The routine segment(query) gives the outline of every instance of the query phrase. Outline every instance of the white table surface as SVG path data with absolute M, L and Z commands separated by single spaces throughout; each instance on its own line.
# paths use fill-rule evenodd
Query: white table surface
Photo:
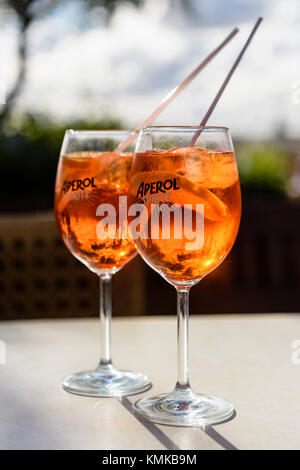
M 145 372 L 153 379 L 153 389 L 141 395 L 120 399 L 101 399 L 75 396 L 63 391 L 60 384 L 61 378 L 69 373 L 92 368 L 97 365 L 99 350 L 99 325 L 97 320 L 52 320 L 0 322 L 0 340 L 6 341 L 7 365 L 0 365 L 0 449 L 235 449 L 300 449 L 300 365 L 295 365 L 291 360 L 293 340 L 300 339 L 300 314 L 192 316 L 190 320 L 190 375 L 193 390 L 226 398 L 236 406 L 236 416 L 232 420 L 206 429 L 171 427 L 140 422 L 132 413 L 131 403 L 145 394 L 170 391 L 174 385 L 176 377 L 176 317 L 119 318 L 113 320 L 113 357 L 116 367 Z

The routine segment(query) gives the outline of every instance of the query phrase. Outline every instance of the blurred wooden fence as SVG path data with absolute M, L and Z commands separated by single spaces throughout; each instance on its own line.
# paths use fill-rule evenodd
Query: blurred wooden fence
M 280 202 L 248 204 L 244 209 L 241 226 L 237 241 L 231 253 L 222 265 L 204 279 L 191 290 L 191 313 L 293 312 L 300 311 L 299 291 L 300 287 L 300 205 Z M 98 315 L 98 278 L 71 255 L 60 241 L 52 214 L 40 214 L 32 215 L 0 216 L 0 319 L 33 318 L 55 318 L 94 316 Z M 174 288 L 165 281 L 142 261 L 138 256 L 115 275 L 113 281 L 113 315 L 139 315 L 174 314 L 176 310 L 176 298 Z

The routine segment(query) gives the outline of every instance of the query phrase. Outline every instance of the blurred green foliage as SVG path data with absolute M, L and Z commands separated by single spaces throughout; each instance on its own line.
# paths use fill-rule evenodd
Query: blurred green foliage
M 27 115 L 20 117 L 15 116 L 5 120 L 0 131 L 0 172 L 1 176 L 0 195 L 0 211 L 13 211 L 42 209 L 51 208 L 53 204 L 53 195 L 57 165 L 62 141 L 66 125 L 55 125 L 41 116 Z M 285 198 L 287 193 L 287 187 L 291 172 L 290 158 L 287 151 L 278 144 L 250 144 L 240 143 L 235 145 L 238 162 L 243 193 L 243 198 Z M 95 122 L 79 121 L 70 123 L 67 127 L 77 129 L 116 129 L 124 128 L 124 124 L 117 119 L 107 117 Z
M 292 171 L 292 160 L 287 149 L 283 147 L 280 143 L 275 143 L 241 144 L 235 145 L 241 184 L 244 197 L 257 199 L 284 198 L 287 196 L 288 185 Z
M 43 117 L 28 115 L 20 117 L 9 118 L 4 122 L 0 131 L 0 172 L 1 176 L 0 195 L 0 210 L 9 211 L 51 208 L 53 204 L 53 199 L 56 171 L 60 150 L 66 126 L 55 126 Z M 116 119 L 107 117 L 97 121 L 74 121 L 67 127 L 77 129 L 119 129 L 123 127 L 122 123 Z

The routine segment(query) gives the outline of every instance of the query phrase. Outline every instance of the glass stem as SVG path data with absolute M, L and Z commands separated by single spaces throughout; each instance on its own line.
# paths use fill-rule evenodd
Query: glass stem
M 188 374 L 188 327 L 189 305 L 189 289 L 181 290 L 178 289 L 177 292 L 177 369 L 178 367 L 177 376 L 177 382 L 175 387 L 175 391 L 191 391 L 190 386 Z
M 99 276 L 100 290 L 100 314 L 101 336 L 101 357 L 99 367 L 107 366 L 112 366 L 111 353 L 111 275 L 106 275 L 104 276 Z

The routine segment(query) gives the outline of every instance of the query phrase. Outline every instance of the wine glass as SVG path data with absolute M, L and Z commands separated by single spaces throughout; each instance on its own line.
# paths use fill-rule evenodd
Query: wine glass
M 163 424 L 187 426 L 206 425 L 226 420 L 233 414 L 234 408 L 229 402 L 220 398 L 194 393 L 190 386 L 188 374 L 188 327 L 189 289 L 221 263 L 230 251 L 238 233 L 241 211 L 241 198 L 238 172 L 229 130 L 224 127 L 165 127 L 152 126 L 141 129 L 133 158 L 129 194 L 129 229 L 139 252 L 145 261 L 177 290 L 178 340 L 178 376 L 174 391 L 170 393 L 143 398 L 136 403 L 134 409 L 137 414 L 149 420 Z
M 120 224 L 119 216 L 109 221 L 108 232 L 114 234 L 113 238 L 100 233 L 101 215 L 105 215 L 102 210 L 109 206 L 118 213 L 119 209 L 119 200 L 126 197 L 133 152 L 116 153 L 115 148 L 132 133 L 128 131 L 113 130 L 89 131 L 67 130 L 64 137 L 57 172 L 55 192 L 55 216 L 62 239 L 70 252 L 93 272 L 99 276 L 100 288 L 101 356 L 99 365 L 95 370 L 76 373 L 67 377 L 63 381 L 64 389 L 75 394 L 102 397 L 130 395 L 146 390 L 151 385 L 147 376 L 140 373 L 118 370 L 113 366 L 111 357 L 111 277 L 137 254 L 133 240 L 126 233 L 127 219 Z

